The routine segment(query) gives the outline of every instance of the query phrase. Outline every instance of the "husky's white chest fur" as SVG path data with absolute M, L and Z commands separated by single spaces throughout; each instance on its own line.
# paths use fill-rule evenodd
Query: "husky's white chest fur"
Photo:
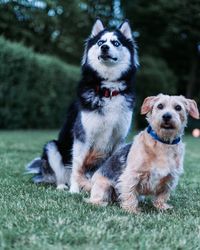
M 100 151 L 105 152 L 109 152 L 114 149 L 116 145 L 118 145 L 122 138 L 125 138 L 128 132 L 130 125 L 132 117 L 132 111 L 128 107 L 127 103 L 123 95 L 119 95 L 111 98 L 103 98 L 104 104 L 102 108 L 101 112 L 96 111 L 96 110 L 92 112 L 84 111 L 81 112 L 81 121 L 85 131 L 86 135 L 86 144 L 88 144 L 92 147 Z

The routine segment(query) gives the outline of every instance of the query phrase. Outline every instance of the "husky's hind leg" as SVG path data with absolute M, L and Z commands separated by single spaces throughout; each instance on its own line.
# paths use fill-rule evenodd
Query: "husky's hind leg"
M 85 200 L 89 203 L 96 205 L 104 206 L 111 202 L 112 198 L 111 199 L 113 190 L 110 180 L 107 177 L 103 176 L 99 173 L 95 173 L 93 177 L 92 176 L 92 181 L 93 185 L 92 185 L 90 198 L 87 200 Z
M 46 150 L 48 158 L 49 163 L 54 172 L 56 177 L 56 181 L 57 189 L 58 189 L 62 190 L 67 188 L 66 184 L 67 182 L 67 173 L 66 168 L 63 163 L 62 161 L 62 157 L 55 143 L 55 142 L 51 141 L 53 142 L 49 142 L 46 146 Z

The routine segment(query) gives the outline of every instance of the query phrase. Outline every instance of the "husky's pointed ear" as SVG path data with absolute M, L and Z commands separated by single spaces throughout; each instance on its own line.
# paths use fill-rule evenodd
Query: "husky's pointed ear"
M 130 26 L 129 22 L 130 21 L 126 20 L 120 25 L 119 29 L 122 34 L 128 39 L 133 40 L 132 32 Z
M 92 29 L 91 36 L 94 37 L 99 33 L 104 30 L 104 27 L 102 21 L 98 18 L 97 18 L 94 24 Z

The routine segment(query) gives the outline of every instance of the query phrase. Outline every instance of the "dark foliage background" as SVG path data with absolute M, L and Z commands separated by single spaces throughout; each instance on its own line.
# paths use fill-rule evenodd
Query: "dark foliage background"
M 136 80 L 137 103 L 135 124 L 138 128 L 144 125 L 144 119 L 139 116 L 139 107 L 144 97 L 162 92 L 172 94 L 182 94 L 195 99 L 200 104 L 200 14 L 200 0 L 194 0 L 133 0 L 114 0 L 110 1 L 98 0 L 94 1 L 90 0 L 0 0 L 0 35 L 5 38 L 0 38 L 0 128 L 52 128 L 59 127 L 67 107 L 75 94 L 75 90 L 79 77 L 79 67 L 84 46 L 84 41 L 90 33 L 91 28 L 95 19 L 98 15 L 109 28 L 118 26 L 125 17 L 129 19 L 133 30 L 133 34 L 138 44 L 140 61 L 141 66 L 138 72 Z M 190 126 L 199 126 L 198 122 L 190 121 Z
M 1 38 L 0 39 L 0 46 L 1 50 L 0 59 L 1 64 L 0 71 L 1 82 L 0 87 L 0 122 L 1 128 L 7 129 L 26 128 L 51 128 L 57 126 L 61 126 L 64 116 L 66 112 L 66 108 L 73 98 L 75 94 L 75 88 L 80 76 L 80 71 L 78 67 L 68 65 L 57 59 L 49 56 L 36 54 L 32 50 L 20 45 L 16 43 L 11 43 Z

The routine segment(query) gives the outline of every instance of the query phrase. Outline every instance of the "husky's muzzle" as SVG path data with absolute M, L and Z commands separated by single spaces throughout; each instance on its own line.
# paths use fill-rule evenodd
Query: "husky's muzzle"
M 110 51 L 110 47 L 107 45 L 105 44 L 101 46 L 101 55 L 97 58 L 100 59 L 98 60 L 103 59 L 103 61 L 111 61 L 109 60 L 113 61 L 117 61 L 117 58 L 116 57 L 112 57 L 109 52 Z

